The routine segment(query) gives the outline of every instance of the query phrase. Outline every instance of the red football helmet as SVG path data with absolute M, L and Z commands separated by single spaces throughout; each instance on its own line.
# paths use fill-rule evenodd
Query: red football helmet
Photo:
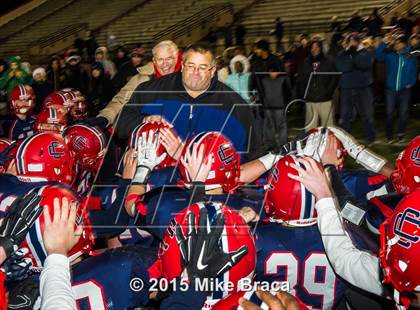
M 83 99 L 83 100 L 78 101 L 72 106 L 70 110 L 70 114 L 73 120 L 81 120 L 85 119 L 88 115 L 88 108 L 86 100 Z
M 315 197 L 303 186 L 303 184 L 288 177 L 288 173 L 296 174 L 296 170 L 290 167 L 291 162 L 299 166 L 299 164 L 293 156 L 285 156 L 277 162 L 275 166 L 272 168 L 271 175 L 268 181 L 268 187 L 265 193 L 265 206 L 267 215 L 269 215 L 271 219 L 295 226 L 308 226 L 316 223 Z
M 29 231 L 21 247 L 25 247 L 29 249 L 28 257 L 32 259 L 33 267 L 38 268 L 42 267 L 47 254 L 43 243 L 44 219 L 43 213 L 42 212 Z M 75 225 L 83 225 L 83 232 L 77 244 L 67 253 L 71 261 L 83 254 L 89 254 L 92 248 L 93 240 L 91 237 L 91 226 L 89 222 L 86 210 L 79 206 L 77 212 Z M 75 195 L 71 190 L 55 185 L 48 185 L 35 190 L 42 198 L 39 204 L 44 207 L 46 205 L 49 209 L 49 213 L 52 220 L 54 213 L 54 209 L 53 202 L 55 198 L 59 198 L 60 204 L 61 207 L 61 199 L 65 197 L 69 202 L 78 200 Z
M 98 170 L 104 156 L 106 144 L 104 134 L 100 130 L 95 127 L 91 127 L 81 124 L 76 124 L 69 127 L 64 133 L 65 140 L 72 154 L 77 162 L 85 169 L 89 169 Z
M 153 131 L 157 135 L 160 129 L 166 128 L 171 130 L 176 136 L 176 133 L 168 126 L 163 124 L 149 123 L 142 123 L 134 129 L 131 135 L 129 142 L 129 147 L 137 150 L 139 141 L 143 134 L 148 138 L 149 131 Z M 158 169 L 171 166 L 175 166 L 177 162 L 168 154 L 165 158 L 160 164 L 155 167 L 155 169 Z M 161 155 L 166 151 L 163 145 L 159 143 L 157 151 L 157 156 Z
M 48 132 L 50 131 L 60 133 L 64 131 L 67 126 L 68 121 L 67 119 L 66 110 L 62 107 L 57 106 L 53 107 L 43 108 L 36 118 L 35 129 L 39 132 Z
M 380 258 L 385 275 L 384 281 L 392 284 L 397 291 L 402 292 L 420 292 L 420 266 L 419 262 L 420 254 L 420 190 L 416 190 L 401 200 L 391 216 L 380 226 L 380 235 L 381 239 Z
M 28 115 L 32 111 L 35 106 L 35 95 L 33 90 L 31 86 L 27 85 L 19 84 L 13 88 L 9 95 L 10 107 L 12 113 L 17 114 Z
M 396 170 L 392 173 L 391 178 L 394 187 L 398 192 L 403 193 L 409 193 L 415 190 L 420 187 L 420 136 L 418 136 L 413 139 L 405 149 L 399 155 L 396 161 Z
M 43 104 L 44 108 L 53 107 L 62 107 L 68 112 L 74 104 L 72 97 L 68 95 L 69 94 L 62 91 L 55 91 L 47 96 L 44 100 Z
M 222 213 L 225 218 L 224 229 L 219 241 L 220 247 L 226 252 L 231 252 L 237 250 L 244 245 L 248 248 L 248 253 L 235 265 L 228 271 L 222 275 L 224 283 L 233 283 L 233 290 L 238 289 L 238 283 L 241 279 L 246 278 L 252 279 L 256 263 L 256 252 L 254 240 L 247 225 L 239 214 L 234 210 L 220 203 L 211 202 L 195 203 L 179 212 L 171 222 L 165 232 L 160 247 L 158 255 L 161 262 L 162 276 L 169 281 L 179 276 L 183 270 L 181 263 L 181 255 L 175 235 L 175 225 L 179 224 L 186 235 L 188 215 L 192 211 L 195 215 L 197 226 L 199 222 L 200 208 L 207 208 L 210 225 L 213 225 L 218 213 Z M 213 296 L 213 299 L 218 299 L 226 297 L 231 292 L 225 291 L 219 297 Z
M 12 140 L 4 138 L 0 138 L 0 153 L 5 156 L 14 158 L 16 153 L 17 147 L 16 142 Z M 2 173 L 6 172 L 10 165 L 11 161 L 9 161 L 4 164 L 5 165 L 0 166 L 0 173 Z M 15 144 L 14 148 L 13 146 L 12 148 L 12 144 Z M 2 153 L 4 152 L 5 154 Z
M 185 157 L 187 151 L 192 151 L 194 144 L 196 144 L 198 149 L 204 144 L 204 157 L 206 161 L 211 154 L 213 159 L 209 175 L 205 183 L 207 191 L 208 190 L 220 187 L 226 192 L 232 191 L 238 186 L 240 170 L 240 156 L 234 148 L 230 140 L 229 140 L 219 132 L 203 132 L 194 136 L 185 146 L 181 156 Z M 179 167 L 183 180 L 185 186 L 189 187 L 191 182 L 190 178 L 185 168 L 181 162 Z
M 69 149 L 64 140 L 60 135 L 49 132 L 39 133 L 24 140 L 17 149 L 16 158 L 16 163 L 17 175 L 25 178 L 30 178 L 34 180 L 51 181 L 56 181 L 71 184 L 74 177 L 74 161 Z

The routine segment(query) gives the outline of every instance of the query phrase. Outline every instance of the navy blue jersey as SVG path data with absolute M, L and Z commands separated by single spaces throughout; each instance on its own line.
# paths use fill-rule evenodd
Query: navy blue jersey
M 161 240 L 165 231 L 167 226 L 177 213 L 190 205 L 190 191 L 176 187 L 165 187 L 161 188 L 157 188 L 148 192 L 142 197 L 142 201 L 138 203 L 137 207 L 141 207 L 144 211 L 145 216 L 144 217 L 140 213 L 136 219 L 136 225 L 147 231 L 160 240 Z M 244 207 L 249 207 L 253 209 L 258 213 L 260 212 L 263 201 L 263 196 L 256 196 L 252 197 L 244 195 L 228 194 L 224 194 L 220 195 L 204 195 L 204 201 L 209 201 L 220 202 L 234 209 L 238 210 Z
M 71 271 L 72 287 L 80 310 L 100 309 L 117 310 L 124 309 L 144 305 L 149 301 L 148 297 L 149 279 L 148 269 L 156 258 L 152 252 L 147 249 L 137 249 L 121 247 L 107 251 L 97 256 L 90 257 L 72 267 Z M 141 290 L 137 291 L 136 285 L 140 285 L 140 279 L 144 286 Z
M 33 189 L 42 187 L 49 184 L 58 184 L 51 182 L 27 182 L 21 181 L 26 178 L 19 178 L 10 174 L 0 174 L 0 219 L 5 216 L 5 212 L 7 212 L 7 209 L 16 198 L 23 196 L 28 193 Z
M 397 192 L 377 197 L 370 199 L 368 203 L 369 208 L 366 214 L 366 222 L 368 227 L 370 231 L 376 234 L 379 234 L 379 228 L 382 223 L 390 216 L 391 216 L 400 201 L 404 198 L 404 194 L 396 193 Z
M 96 174 L 94 171 L 90 170 L 85 170 L 80 168 L 79 165 L 76 165 L 76 175 L 75 179 L 73 183 L 73 191 L 78 194 L 79 197 L 84 197 L 88 195 L 95 179 Z
M 344 184 L 347 189 L 356 199 L 360 201 L 365 202 L 370 198 L 379 194 L 382 195 L 387 193 L 387 187 L 389 187 L 390 181 L 386 176 L 378 174 L 368 170 L 364 169 L 354 169 L 350 170 L 344 170 L 339 173 L 342 180 Z
M 317 309 L 330 309 L 336 305 L 342 297 L 346 287 L 344 281 L 337 276 L 328 261 L 319 231 L 317 225 L 306 227 L 286 227 L 277 223 L 263 222 L 259 222 L 255 232 L 257 253 L 256 275 L 255 280 L 258 281 L 280 282 L 287 281 L 290 287 L 290 293 L 298 297 L 304 304 Z
M 25 120 L 20 119 L 15 116 L 10 116 L 1 121 L 1 135 L 6 138 L 14 140 L 22 140 L 35 134 L 35 130 L 33 129 L 35 122 L 35 117 L 29 117 Z
M 152 173 L 151 173 L 147 183 L 148 183 L 149 189 L 151 189 L 165 186 L 170 185 L 176 185 L 178 181 L 182 179 L 182 177 L 177 167 L 166 167 L 161 169 L 153 170 Z

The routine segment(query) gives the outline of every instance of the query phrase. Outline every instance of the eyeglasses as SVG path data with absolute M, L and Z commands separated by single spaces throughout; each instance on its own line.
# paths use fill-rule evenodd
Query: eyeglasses
M 185 67 L 187 71 L 192 71 L 198 70 L 198 71 L 203 73 L 211 70 L 214 66 L 210 66 L 205 64 L 201 64 L 197 66 L 193 63 L 186 63 L 188 64 L 184 64 L 184 68 Z
M 156 61 L 157 64 L 163 64 L 164 62 L 168 63 L 169 62 L 173 62 L 175 61 L 175 57 L 170 56 L 172 57 L 162 58 L 157 58 Z

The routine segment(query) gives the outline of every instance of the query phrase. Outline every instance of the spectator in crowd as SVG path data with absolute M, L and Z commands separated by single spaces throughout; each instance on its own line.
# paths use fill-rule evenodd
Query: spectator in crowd
M 1 77 L 0 82 L 0 89 L 3 90 L 8 94 L 16 85 L 21 84 L 29 84 L 32 82 L 31 77 L 27 72 L 20 67 L 21 63 L 20 56 L 12 56 L 9 60 L 9 65 L 10 63 L 9 69 L 5 71 Z
M 335 59 L 339 53 L 343 50 L 343 45 L 342 47 L 343 41 L 343 36 L 341 33 L 337 32 L 332 35 L 330 45 L 328 52 L 328 55 L 334 59 L 335 61 Z
M 370 86 L 373 81 L 372 72 L 373 56 L 362 46 L 358 33 L 351 33 L 346 39 L 345 44 L 347 48 L 338 54 L 336 61 L 336 65 L 339 72 L 342 72 L 339 83 L 341 99 L 340 100 L 340 124 L 346 131 L 351 132 L 351 124 L 354 107 L 362 118 L 367 144 L 374 144 L 376 137 L 376 133 L 374 125 L 373 110 L 373 97 Z
M 310 43 L 311 54 L 305 60 L 302 70 L 298 75 L 297 90 L 298 97 L 305 99 L 306 103 L 305 129 L 308 131 L 319 126 L 325 127 L 334 125 L 334 117 L 335 115 L 332 102 L 332 98 L 338 82 L 338 77 L 334 62 L 329 56 L 325 56 L 322 50 L 322 41 L 314 41 Z
M 269 145 L 280 147 L 287 142 L 287 122 L 285 108 L 291 96 L 290 85 L 286 75 L 281 70 L 281 68 L 278 64 L 272 63 L 268 66 L 267 74 L 261 80 L 264 91 L 264 116 L 265 114 L 264 124 L 263 143 Z
M 298 45 L 294 53 L 293 54 L 293 59 L 294 67 L 296 71 L 293 73 L 295 74 L 300 71 L 305 59 L 309 56 L 310 52 L 309 45 L 309 40 L 307 34 L 300 34 L 297 39 Z
M 250 64 L 248 58 L 243 55 L 236 55 L 230 62 L 230 69 L 232 73 L 228 76 L 224 83 L 238 93 L 247 103 L 251 103 L 250 100 L 248 87 L 249 85 L 250 72 L 249 74 Z
M 0 78 L 1 78 L 4 72 L 7 71 L 8 67 L 8 65 L 7 61 L 3 60 L 5 59 L 0 59 Z
M 276 51 L 280 53 L 284 53 L 284 50 L 282 42 L 284 33 L 284 25 L 280 17 L 277 17 L 275 21 L 275 27 L 272 31 L 272 34 L 274 34 L 276 38 Z
M 104 126 L 113 124 L 118 114 L 131 97 L 134 91 L 141 83 L 169 74 L 180 71 L 182 64 L 182 55 L 179 51 L 177 45 L 173 42 L 169 40 L 159 42 L 152 50 L 153 58 L 153 62 L 137 68 L 137 74 L 133 76 L 125 86 L 117 93 L 103 110 L 101 110 L 97 118 L 90 120 L 97 125 L 101 124 Z
M 398 23 L 399 17 L 398 12 L 394 12 L 391 18 L 390 22 L 390 26 L 396 26 Z
M 361 18 L 359 14 L 359 10 L 355 10 L 352 14 L 352 15 L 345 29 L 351 32 L 360 32 L 363 30 L 364 26 L 364 22 L 362 18 Z
M 101 62 L 95 62 L 91 67 L 91 81 L 88 96 L 88 101 L 90 105 L 90 115 L 96 116 L 106 105 L 110 101 L 114 95 L 113 86 L 109 76 L 105 74 L 104 68 Z
M 208 43 L 210 47 L 214 50 L 215 50 L 218 38 L 216 29 L 214 27 L 210 27 L 209 31 L 206 37 Z
M 223 30 L 225 41 L 225 48 L 231 47 L 233 44 L 233 27 L 232 25 L 228 25 L 228 26 L 223 28 Z
M 256 91 L 258 95 L 258 99 L 257 102 L 264 104 L 263 100 L 265 96 L 263 86 L 261 82 L 267 72 L 269 67 L 274 68 L 282 68 L 281 62 L 279 58 L 272 54 L 270 50 L 268 41 L 261 39 L 255 43 L 254 52 L 256 57 L 252 60 L 251 64 L 251 68 L 250 89 L 251 94 Z
M 32 72 L 30 63 L 28 62 L 21 62 L 20 67 L 21 69 L 27 73 L 30 77 L 32 76 Z
M 79 33 L 77 33 L 76 38 L 74 41 L 73 45 L 74 47 L 77 51 L 79 55 L 82 55 L 85 47 L 85 40 L 81 37 Z
M 172 123 L 178 134 L 182 139 L 186 139 L 193 134 L 203 131 L 221 130 L 232 142 L 238 151 L 251 150 L 247 156 L 252 157 L 255 145 L 261 141 L 255 141 L 252 137 L 250 143 L 248 138 L 252 133 L 253 117 L 248 104 L 237 94 L 233 92 L 216 78 L 215 58 L 210 48 L 204 45 L 196 44 L 187 48 L 183 56 L 183 65 L 181 73 L 170 74 L 148 83 L 140 84 L 134 92 L 129 102 L 122 111 L 115 132 L 118 139 L 127 139 L 134 128 L 142 122 L 144 115 L 148 115 L 146 120 L 167 122 Z M 140 107 L 134 104 L 145 104 Z
M 97 41 L 96 40 L 92 34 L 90 30 L 87 30 L 85 34 L 85 44 L 87 60 L 88 63 L 92 63 L 94 60 L 94 56 L 95 52 L 98 47 Z
M 414 26 L 414 13 L 410 11 L 410 12 L 407 13 L 402 17 L 398 20 L 397 26 L 408 36 L 410 36 L 413 28 Z
M 420 103 L 420 54 L 417 54 L 416 60 L 417 72 L 417 79 L 416 84 L 413 88 L 412 95 L 412 104 L 415 105 L 419 103 Z M 410 36 L 410 45 L 412 50 L 415 51 L 420 51 L 420 34 L 414 33 Z
M 95 54 L 95 61 L 101 63 L 104 69 L 105 75 L 106 75 L 112 79 L 115 75 L 116 73 L 116 69 L 114 63 L 110 60 L 108 59 L 107 54 L 107 48 L 102 46 L 96 49 Z
M 236 45 L 241 46 L 243 46 L 245 41 L 244 40 L 245 34 L 246 36 L 246 31 L 245 27 L 242 24 L 238 24 L 235 29 L 235 31 Z
M 60 63 L 60 57 L 56 55 L 51 58 L 51 59 L 50 63 L 47 69 L 47 80 L 51 82 L 53 86 L 53 90 L 56 91 L 60 90 L 65 77 L 62 71 Z
M 365 24 L 368 30 L 368 35 L 374 37 L 381 34 L 382 28 L 384 22 L 378 12 L 378 9 L 374 9 L 372 13 L 367 19 L 365 22 Z
M 218 80 L 223 83 L 225 82 L 229 75 L 229 69 L 225 62 L 224 57 L 222 56 L 217 56 L 216 59 L 216 67 Z
M 408 109 L 410 100 L 411 90 L 416 83 L 417 78 L 416 69 L 416 58 L 409 55 L 410 49 L 405 35 L 400 35 L 394 41 L 390 35 L 385 37 L 376 50 L 375 56 L 378 61 L 385 61 L 386 67 L 386 87 L 385 96 L 386 118 L 386 136 L 388 144 L 393 142 L 393 116 L 395 108 L 397 108 L 399 116 L 397 134 L 398 139 L 401 143 L 403 140 L 408 119 Z
M 118 91 L 128 82 L 130 78 L 138 74 L 137 68 L 141 66 L 144 58 L 144 48 L 136 48 L 131 51 L 130 56 L 130 60 L 121 65 L 121 66 L 117 73 L 112 80 L 115 89 Z
M 336 33 L 340 33 L 341 31 L 341 23 L 342 22 L 338 21 L 338 16 L 333 16 L 331 17 L 330 28 L 330 32 Z
M 64 69 L 64 79 L 62 85 L 63 88 L 73 88 L 80 91 L 84 94 L 87 94 L 88 91 L 89 79 L 88 73 L 86 71 L 81 65 L 81 57 L 77 54 L 75 50 L 68 52 L 66 60 L 66 65 Z
M 127 56 L 127 52 L 124 46 L 119 46 L 116 51 L 116 55 L 115 56 L 114 61 L 117 71 L 121 69 L 120 68 L 123 64 L 129 60 Z
M 33 81 L 32 87 L 34 91 L 36 99 L 36 104 L 34 110 L 34 114 L 37 114 L 42 108 L 44 100 L 48 95 L 54 91 L 53 85 L 51 81 L 47 80 L 46 73 L 45 69 L 43 67 L 39 67 L 34 70 L 32 74 L 34 83 Z
M 0 89 L 0 111 L 3 111 L 6 106 L 7 108 L 7 94 L 5 90 L 4 89 Z M 8 63 L 4 59 L 0 59 L 0 82 L 1 84 L 3 74 L 8 70 Z

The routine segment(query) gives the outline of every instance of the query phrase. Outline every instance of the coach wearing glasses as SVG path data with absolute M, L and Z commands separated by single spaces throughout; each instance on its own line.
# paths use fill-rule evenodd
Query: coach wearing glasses
M 146 118 L 150 120 L 163 119 L 174 126 L 177 133 L 184 141 L 195 134 L 204 131 L 219 131 L 229 138 L 240 153 L 248 159 L 253 158 L 255 154 L 248 154 L 255 150 L 257 141 L 253 141 L 253 115 L 248 104 L 243 100 L 241 96 L 217 79 L 214 55 L 208 47 L 198 44 L 194 44 L 187 48 L 183 55 L 182 68 L 181 72 L 170 74 L 159 79 L 147 82 L 138 86 L 128 103 L 122 111 L 115 132 L 116 136 L 121 139 L 127 139 L 134 128 Z

